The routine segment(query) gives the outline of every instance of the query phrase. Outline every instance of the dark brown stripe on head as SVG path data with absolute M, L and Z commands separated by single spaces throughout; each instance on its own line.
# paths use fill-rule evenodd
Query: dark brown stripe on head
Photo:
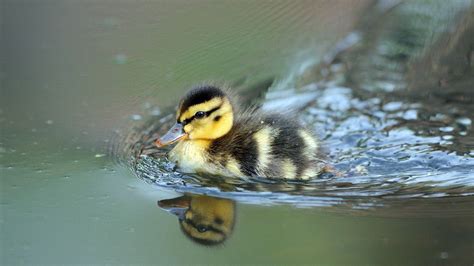
M 223 97 L 226 95 L 225 94 L 222 90 L 217 87 L 213 86 L 202 86 L 191 89 L 183 98 L 182 103 L 180 109 L 180 113 L 182 113 L 186 110 L 191 106 L 205 102 L 217 97 Z
M 222 105 L 222 104 L 208 111 L 204 112 L 204 117 L 206 117 L 208 116 L 219 109 Z M 180 122 L 178 118 L 177 122 L 179 123 L 183 123 L 181 124 L 185 125 L 189 123 L 197 117 L 195 115 L 191 117 Z M 218 116 L 215 118 L 220 117 L 217 120 L 214 118 L 215 121 L 218 121 L 220 118 L 222 116 Z
M 184 221 L 180 221 L 180 226 L 181 230 L 188 238 L 197 243 L 203 245 L 210 246 L 214 246 L 222 243 L 226 240 L 227 236 L 223 231 L 218 229 L 211 226 L 207 229 L 213 232 L 222 236 L 222 239 L 218 240 L 209 239 L 196 237 L 190 234 L 190 232 L 187 232 L 183 225 L 183 223 L 187 223 L 189 225 L 193 227 L 198 231 L 197 226 L 194 222 L 190 221 L 182 220 Z

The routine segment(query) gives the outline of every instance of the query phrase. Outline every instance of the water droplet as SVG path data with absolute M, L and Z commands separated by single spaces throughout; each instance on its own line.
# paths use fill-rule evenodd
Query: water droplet
M 463 118 L 458 118 L 456 121 L 457 123 L 467 126 L 471 125 L 472 123 L 471 119 L 470 119 L 466 117 L 461 117 Z
M 445 127 L 440 127 L 439 130 L 443 132 L 450 132 L 454 130 L 454 128 L 449 126 Z
M 442 121 L 448 119 L 448 116 L 447 116 L 443 114 L 437 114 L 434 116 L 430 117 L 430 120 L 433 121 Z
M 157 107 L 155 108 L 154 109 L 150 111 L 150 115 L 154 116 L 158 116 L 161 115 L 161 110 Z
M 118 64 L 126 64 L 127 62 L 127 56 L 124 54 L 116 54 L 114 58 L 115 63 Z
M 112 17 L 108 17 L 103 20 L 104 25 L 109 26 L 115 26 L 119 25 L 120 22 L 119 19 Z
M 449 255 L 448 252 L 444 251 L 440 253 L 440 258 L 443 259 L 448 259 Z
M 105 156 L 105 154 L 95 154 L 95 158 L 101 158 Z
M 133 114 L 132 116 L 131 114 L 131 119 L 135 121 L 138 121 L 142 119 L 142 116 L 138 114 Z
M 357 165 L 355 168 L 355 172 L 359 174 L 366 175 L 364 174 L 368 174 L 368 171 L 366 167 L 362 165 Z
M 383 106 L 383 110 L 386 111 L 395 111 L 401 109 L 401 108 L 403 104 L 402 102 L 390 102 L 388 103 Z
M 452 145 L 454 143 L 452 141 L 442 140 L 444 141 L 440 141 L 439 144 L 442 146 Z
M 415 110 L 409 110 L 404 113 L 403 118 L 407 120 L 416 120 L 417 118 L 417 111 Z

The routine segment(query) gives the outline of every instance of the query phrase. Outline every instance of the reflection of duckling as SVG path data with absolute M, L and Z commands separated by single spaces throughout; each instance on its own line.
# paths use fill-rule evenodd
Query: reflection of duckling
M 180 226 L 184 234 L 197 243 L 205 245 L 214 245 L 219 244 L 225 241 L 231 233 L 233 229 L 235 218 L 235 204 L 232 200 L 199 195 L 189 195 L 171 199 L 158 201 L 158 205 L 162 208 L 169 210 L 178 216 L 179 220 Z
M 242 112 L 237 111 L 224 91 L 214 86 L 201 86 L 193 89 L 186 94 L 180 103 L 177 114 L 177 123 L 163 136 L 155 143 L 159 147 L 179 141 L 169 155 L 170 159 L 176 163 L 182 171 L 191 173 L 200 172 L 226 176 L 242 177 L 255 176 L 273 178 L 300 179 L 308 179 L 321 173 L 324 167 L 322 161 L 318 156 L 320 152 L 320 143 L 310 132 L 302 127 L 294 120 L 279 114 L 265 114 L 260 111 L 250 108 Z

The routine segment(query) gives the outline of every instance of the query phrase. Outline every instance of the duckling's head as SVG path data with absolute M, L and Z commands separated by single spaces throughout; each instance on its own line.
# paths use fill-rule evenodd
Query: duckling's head
M 177 198 L 159 201 L 158 205 L 162 208 L 169 210 L 173 213 L 178 216 L 180 226 L 183 233 L 195 242 L 204 245 L 217 245 L 222 243 L 226 240 L 233 230 L 235 219 L 235 204 L 232 200 L 213 197 L 198 195 L 188 195 Z
M 213 140 L 223 136 L 229 132 L 233 125 L 233 107 L 228 97 L 223 90 L 214 86 L 201 86 L 192 89 L 184 96 L 180 102 L 177 113 L 177 122 L 166 134 L 156 141 L 156 145 L 160 147 L 185 139 L 190 140 Z

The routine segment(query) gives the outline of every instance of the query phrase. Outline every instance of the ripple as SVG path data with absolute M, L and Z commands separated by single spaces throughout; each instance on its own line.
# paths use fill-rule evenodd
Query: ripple
M 335 169 L 344 173 L 342 176 L 324 176 L 309 182 L 286 182 L 264 179 L 245 180 L 195 175 L 185 175 L 174 171 L 174 165 L 166 159 L 166 150 L 159 150 L 153 147 L 153 140 L 168 127 L 174 117 L 164 112 L 159 117 L 155 116 L 129 134 L 122 143 L 128 143 L 120 152 L 124 156 L 127 165 L 132 168 L 138 177 L 156 186 L 177 191 L 231 198 L 242 202 L 265 205 L 285 203 L 300 207 L 348 206 L 352 209 L 367 209 L 381 206 L 395 199 L 415 199 L 459 197 L 474 194 L 474 159 L 469 156 L 461 156 L 439 148 L 440 136 L 423 136 L 407 127 L 398 125 L 397 121 L 405 115 L 404 110 L 415 110 L 411 104 L 397 102 L 383 103 L 384 99 L 371 98 L 367 99 L 355 98 L 349 88 L 333 87 L 323 88 L 317 87 L 311 94 L 312 102 L 308 105 L 308 100 L 300 95 L 308 95 L 308 91 L 290 90 L 273 95 L 269 101 L 278 101 L 280 97 L 289 102 L 303 101 L 306 107 L 301 110 L 301 121 L 321 132 L 324 128 L 323 138 Z
M 467 115 L 472 107 L 466 107 L 466 99 L 452 100 L 451 94 L 437 95 L 437 105 L 409 90 L 403 91 L 408 85 L 409 67 L 397 68 L 399 64 L 418 54 L 409 52 L 402 61 L 381 45 L 378 50 L 351 49 L 351 46 L 361 46 L 358 42 L 364 42 L 363 34 L 355 33 L 348 36 L 360 36 L 348 45 L 335 45 L 335 51 L 329 52 L 322 65 L 315 65 L 313 60 L 301 61 L 287 77 L 275 82 L 261 103 L 262 109 L 289 108 L 299 110 L 300 121 L 319 133 L 333 165 L 341 175 L 325 175 L 307 182 L 280 181 L 257 178 L 246 180 L 197 175 L 184 175 L 174 170 L 174 165 L 166 159 L 166 151 L 154 148 L 153 141 L 168 128 L 173 119 L 173 110 L 161 108 L 152 115 L 140 117 L 135 128 L 118 134 L 120 141 L 113 141 L 112 151 L 114 155 L 140 178 L 156 186 L 177 191 L 231 198 L 242 202 L 264 205 L 285 203 L 301 207 L 326 207 L 343 206 L 356 210 L 366 210 L 416 201 L 435 200 L 447 205 L 447 199 L 459 198 L 461 202 L 471 202 L 474 194 L 474 162 L 471 119 Z M 470 86 L 457 86 L 465 91 L 469 91 Z M 214 44 L 219 46 L 226 42 L 225 38 Z M 152 110 L 159 107 L 147 106 Z M 366 56 L 359 60 L 360 55 Z

